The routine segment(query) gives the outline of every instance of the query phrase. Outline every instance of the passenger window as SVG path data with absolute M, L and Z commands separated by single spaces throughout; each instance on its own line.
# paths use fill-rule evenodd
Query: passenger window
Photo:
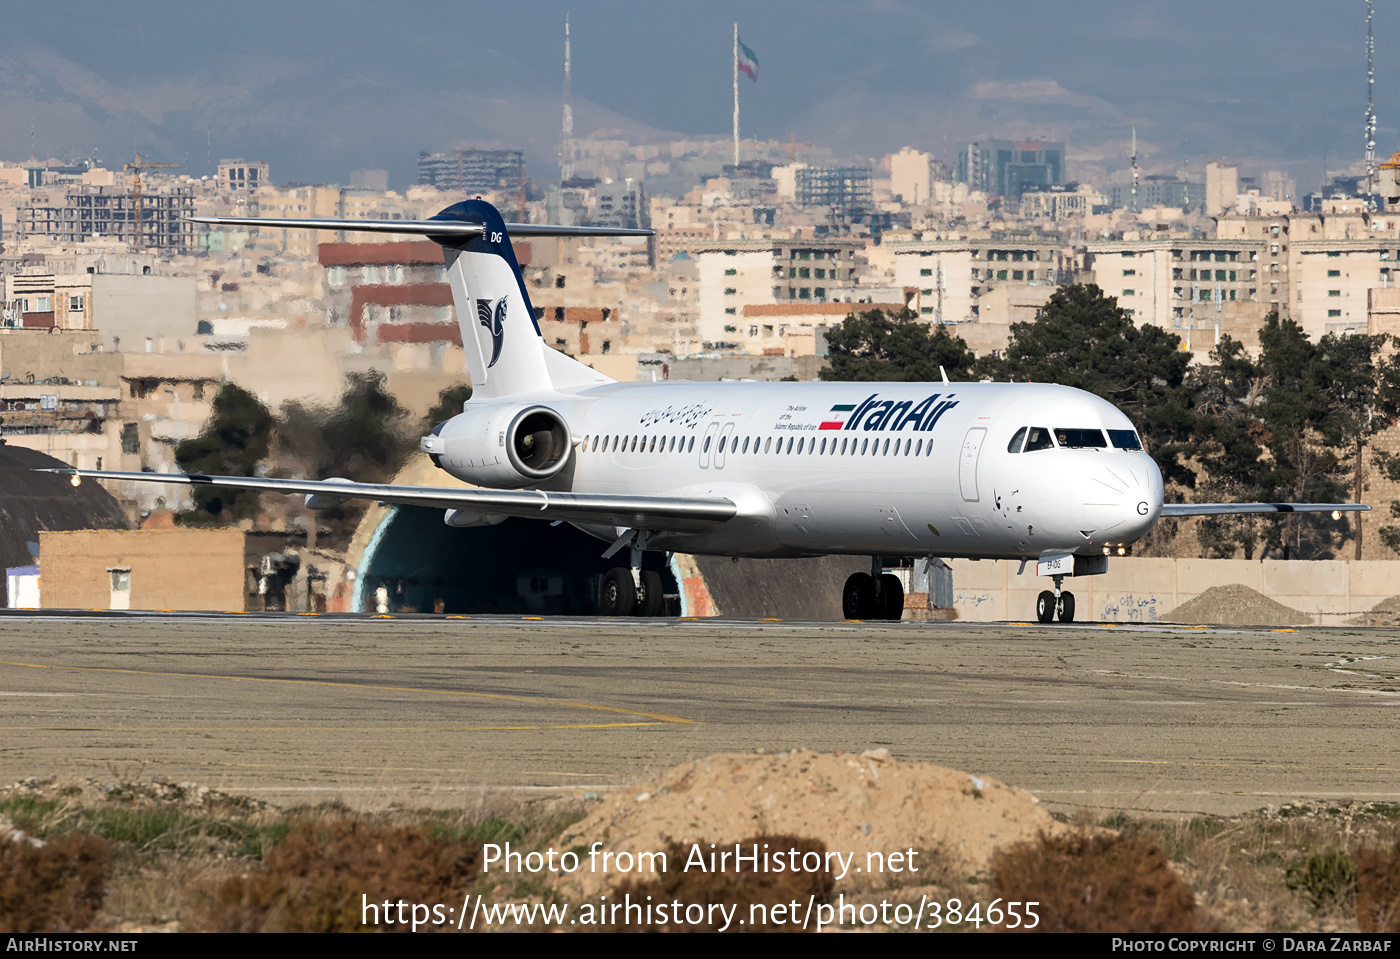
M 1118 449 L 1142 451 L 1142 446 L 1140 440 L 1134 430 L 1115 430 L 1109 429 L 1108 435 L 1113 446 Z
M 1048 429 L 1039 427 L 1028 428 L 1026 441 L 1023 452 L 1030 452 L 1053 448 L 1053 443 Z
M 1027 432 L 1027 428 L 1022 426 L 1013 436 L 1007 447 L 1009 453 L 1015 454 L 1021 452 L 1021 446 Z
M 772 438 L 770 437 L 765 440 L 764 448 L 764 452 L 767 453 L 771 451 Z
M 1107 443 L 1101 430 L 1097 429 L 1057 428 L 1055 432 L 1055 438 L 1060 448 L 1107 448 Z
M 686 452 L 690 452 L 694 450 L 693 449 L 695 441 L 695 437 L 691 436 L 687 447 Z
M 702 454 L 708 452 L 710 445 L 711 441 L 711 437 L 706 437 L 704 443 L 702 447 Z
M 915 449 L 914 455 L 917 456 L 921 455 L 923 443 L 921 438 L 917 443 Z
M 742 446 L 742 452 L 747 453 L 749 445 L 749 438 L 745 437 Z

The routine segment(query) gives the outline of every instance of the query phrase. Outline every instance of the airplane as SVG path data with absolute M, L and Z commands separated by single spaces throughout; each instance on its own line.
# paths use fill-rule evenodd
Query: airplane
M 309 509 L 329 508 L 349 498 L 443 509 L 448 527 L 488 527 L 511 517 L 567 522 L 608 544 L 602 557 L 627 556 L 603 578 L 599 606 L 605 616 L 655 616 L 662 606 L 660 574 L 641 568 L 645 550 L 741 557 L 870 556 L 871 571 L 852 574 L 844 584 L 841 607 L 848 620 L 900 619 L 904 590 L 884 561 L 953 558 L 1017 560 L 1053 582 L 1036 600 L 1039 623 L 1075 621 L 1075 600 L 1064 579 L 1106 573 L 1109 555 L 1124 553 L 1163 517 L 1235 514 L 1368 511 L 1363 504 L 1164 504 L 1162 477 L 1127 415 L 1099 396 L 1061 385 L 1029 383 L 820 382 L 620 383 L 544 345 L 510 236 L 646 236 L 652 231 L 505 223 L 497 209 L 479 198 L 456 203 L 425 221 L 195 217 L 195 223 L 259 228 L 286 227 L 421 235 L 441 245 L 473 390 L 461 413 L 436 425 L 419 443 L 437 467 L 475 489 L 356 483 L 347 479 L 306 480 L 61 469 L 77 486 L 83 477 L 235 488 L 304 495 Z

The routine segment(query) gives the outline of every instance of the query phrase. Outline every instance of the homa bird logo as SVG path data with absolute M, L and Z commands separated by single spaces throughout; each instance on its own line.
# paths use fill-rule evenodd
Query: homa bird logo
M 507 297 L 500 297 L 492 306 L 492 301 L 479 299 L 475 301 L 479 324 L 490 333 L 492 340 L 492 353 L 486 368 L 493 368 L 499 357 L 503 342 L 503 326 L 506 313 Z

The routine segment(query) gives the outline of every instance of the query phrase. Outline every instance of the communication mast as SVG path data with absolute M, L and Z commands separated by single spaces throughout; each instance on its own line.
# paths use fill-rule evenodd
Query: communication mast
M 1132 130 L 1131 165 L 1132 177 L 1130 211 L 1135 215 L 1139 212 L 1138 205 L 1138 194 L 1139 178 L 1138 157 L 1136 143 L 1136 130 L 1134 125 Z
M 571 57 L 569 15 L 566 12 L 564 56 L 564 93 L 561 170 L 561 180 L 573 179 L 574 174 L 572 153 L 573 123 L 573 115 L 571 103 Z
M 1377 173 L 1375 154 L 1375 138 L 1377 123 L 1373 101 L 1374 74 L 1373 67 L 1373 36 L 1372 32 L 1373 0 L 1367 0 L 1367 14 L 1366 19 L 1367 31 L 1366 48 L 1367 70 L 1367 104 L 1365 130 L 1365 144 L 1366 192 L 1369 196 L 1375 192 Z

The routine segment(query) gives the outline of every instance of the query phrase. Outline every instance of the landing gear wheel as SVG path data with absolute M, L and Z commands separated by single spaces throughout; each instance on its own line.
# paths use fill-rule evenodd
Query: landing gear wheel
M 1056 610 L 1056 599 L 1054 593 L 1049 590 L 1044 590 L 1038 595 L 1036 610 L 1037 620 L 1041 623 L 1052 623 Z
M 641 617 L 654 617 L 660 614 L 663 604 L 663 588 L 661 576 L 658 572 L 650 570 L 641 570 L 640 575 L 641 586 L 637 591 L 637 604 L 632 614 Z
M 637 588 L 633 582 L 630 569 L 617 567 L 609 570 L 602 581 L 600 601 L 601 613 L 606 616 L 626 616 L 631 614 L 637 603 Z
M 1075 602 L 1074 595 L 1069 592 L 1062 592 L 1058 602 L 1056 611 L 1058 620 L 1062 623 L 1068 623 L 1073 622 L 1075 613 Z
M 888 620 L 897 621 L 902 619 L 904 608 L 904 592 L 901 581 L 893 574 L 886 573 L 881 575 L 880 580 L 881 595 L 883 608 L 881 618 Z
M 849 576 L 843 588 L 842 601 L 843 614 L 846 619 L 867 619 L 872 617 L 875 612 L 875 585 L 871 576 L 863 572 L 857 572 Z

